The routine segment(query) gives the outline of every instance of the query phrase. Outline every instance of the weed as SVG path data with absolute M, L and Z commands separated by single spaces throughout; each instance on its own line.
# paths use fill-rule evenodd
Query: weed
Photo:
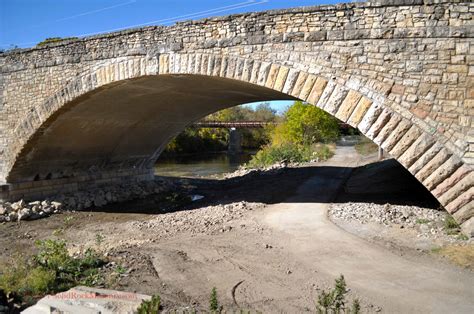
M 66 227 L 70 227 L 72 224 L 75 218 L 72 216 L 68 216 L 63 219 L 64 224 Z
M 459 229 L 460 226 L 459 225 L 452 216 L 448 215 L 447 215 L 444 221 L 444 227 L 446 230 L 453 229 Z
M 140 306 L 137 310 L 137 314 L 155 314 L 159 313 L 161 301 L 161 299 L 159 295 L 156 295 L 152 296 L 151 300 L 143 300 Z
M 419 224 L 426 224 L 430 222 L 432 222 L 428 219 L 426 219 L 420 218 L 416 220 L 416 223 Z
M 95 241 L 97 246 L 101 246 L 101 245 L 104 241 L 105 240 L 105 236 L 99 233 L 95 235 Z
M 211 313 L 217 313 L 219 310 L 219 304 L 217 295 L 217 291 L 215 287 L 214 287 L 211 292 L 209 303 L 209 309 Z
M 115 272 L 120 275 L 125 274 L 127 271 L 127 269 L 121 265 L 117 265 L 115 269 Z
M 317 304 L 318 304 L 316 309 L 318 313 L 360 313 L 360 304 L 358 299 L 353 301 L 351 309 L 346 308 L 345 302 L 345 296 L 348 292 L 345 280 L 343 274 L 337 279 L 335 281 L 335 288 L 327 293 L 324 289 L 318 297 Z
M 466 235 L 462 233 L 459 233 L 457 237 L 458 240 L 466 241 L 469 240 L 469 237 Z

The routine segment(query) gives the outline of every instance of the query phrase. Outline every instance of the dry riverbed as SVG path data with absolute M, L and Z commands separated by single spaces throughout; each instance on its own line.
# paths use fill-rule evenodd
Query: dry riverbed
M 18 253 L 31 254 L 34 250 L 34 240 L 50 238 L 65 239 L 72 253 L 93 246 L 110 260 L 104 272 L 113 272 L 120 266 L 120 274 L 106 283 L 107 288 L 161 296 L 164 310 L 187 309 L 207 310 L 210 290 L 217 287 L 219 300 L 226 310 L 248 309 L 266 312 L 314 312 L 317 297 L 323 289 L 329 289 L 339 274 L 344 273 L 349 290 L 348 299 L 360 298 L 363 312 L 442 312 L 470 313 L 474 312 L 473 272 L 438 256 L 444 248 L 472 248 L 472 243 L 454 235 L 448 236 L 442 227 L 443 213 L 436 210 L 436 203 L 410 175 L 390 160 L 370 165 L 375 156 L 359 156 L 352 147 L 341 147 L 330 161 L 316 165 L 304 165 L 224 180 L 208 179 L 189 179 L 179 183 L 186 186 L 187 193 L 204 195 L 203 199 L 173 209 L 151 198 L 79 212 L 65 212 L 40 220 L 0 224 L 0 263 Z

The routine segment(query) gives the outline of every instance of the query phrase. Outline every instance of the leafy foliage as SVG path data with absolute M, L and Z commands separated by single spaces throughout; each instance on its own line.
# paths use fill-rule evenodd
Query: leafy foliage
M 151 300 L 143 300 L 140 306 L 137 310 L 137 314 L 155 314 L 159 313 L 160 308 L 161 304 L 161 299 L 159 295 L 155 295 L 153 296 L 152 296 Z
M 310 145 L 319 142 L 328 142 L 336 140 L 339 135 L 339 124 L 337 120 L 327 113 L 313 105 L 304 103 L 300 101 L 296 101 L 285 113 L 285 121 L 276 127 L 272 136 L 272 143 L 275 145 L 286 143 L 292 143 L 302 145 Z

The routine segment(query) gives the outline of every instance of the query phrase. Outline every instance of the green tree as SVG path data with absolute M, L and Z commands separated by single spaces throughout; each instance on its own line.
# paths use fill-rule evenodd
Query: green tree
M 313 105 L 307 104 L 297 100 L 285 113 L 285 121 L 275 128 L 272 138 L 272 142 L 276 144 L 291 143 L 303 145 L 310 145 L 319 142 L 328 142 L 336 140 L 339 135 L 339 124 L 337 120 L 327 113 Z

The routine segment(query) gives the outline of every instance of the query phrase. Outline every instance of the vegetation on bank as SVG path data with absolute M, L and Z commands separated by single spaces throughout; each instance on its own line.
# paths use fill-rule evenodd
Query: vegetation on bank
M 37 46 L 43 46 L 50 43 L 60 42 L 70 40 L 74 40 L 79 38 L 77 37 L 49 37 L 38 43 Z
M 284 115 L 282 122 L 275 126 L 267 129 L 270 140 L 252 159 L 247 166 L 252 168 L 265 167 L 275 163 L 284 162 L 305 162 L 313 160 L 326 160 L 332 156 L 333 152 L 328 144 L 337 140 L 339 136 L 340 129 L 338 120 L 315 106 L 297 101 L 288 108 Z
M 75 256 L 68 253 L 66 241 L 60 240 L 53 240 L 49 239 L 35 242 L 38 252 L 30 258 L 26 258 L 22 256 L 15 257 L 11 261 L 0 267 L 0 289 L 12 302 L 18 306 L 23 306 L 31 304 L 36 300 L 49 293 L 55 293 L 67 290 L 77 285 L 96 286 L 104 283 L 104 277 L 99 270 L 105 263 L 101 256 L 94 250 L 90 248 L 86 249 L 83 254 Z

